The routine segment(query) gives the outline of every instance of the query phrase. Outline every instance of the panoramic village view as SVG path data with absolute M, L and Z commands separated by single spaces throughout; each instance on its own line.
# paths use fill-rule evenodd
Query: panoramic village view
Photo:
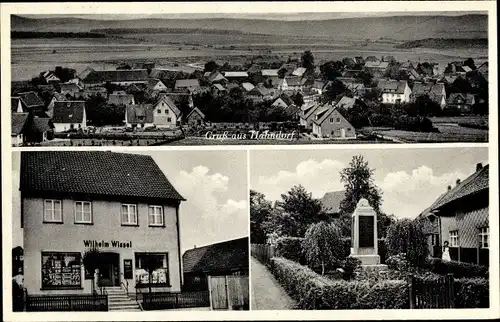
M 11 54 L 12 66 L 11 101 L 12 123 L 11 137 L 13 146 L 124 146 L 147 145 L 382 143 L 451 142 L 488 142 L 488 47 L 486 14 L 443 14 L 435 12 L 427 15 L 391 15 L 339 18 L 332 14 L 330 19 L 307 16 L 286 21 L 278 16 L 254 18 L 235 15 L 220 18 L 190 17 L 175 18 L 148 16 L 141 19 L 101 15 L 73 16 L 11 16 Z
M 251 151 L 251 189 L 250 193 L 252 310 L 265 310 L 386 309 L 473 308 L 488 308 L 490 304 L 489 289 L 489 175 L 488 152 L 487 148 L 439 148 L 439 154 L 434 149 L 376 150 L 364 149 L 353 153 L 347 150 L 328 151 L 272 150 Z

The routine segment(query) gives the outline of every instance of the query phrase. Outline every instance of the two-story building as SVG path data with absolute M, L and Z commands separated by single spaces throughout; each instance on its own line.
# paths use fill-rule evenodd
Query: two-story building
M 355 129 L 339 111 L 336 106 L 325 105 L 316 110 L 315 115 L 312 122 L 312 133 L 321 138 L 340 138 L 344 139 L 349 138 L 356 138 Z
M 185 199 L 179 194 L 153 159 L 149 156 L 101 151 L 48 151 L 44 152 L 22 152 L 20 169 L 21 223 L 23 231 L 24 263 L 24 284 L 29 295 L 70 294 L 87 294 L 91 292 L 93 283 L 100 287 L 114 287 L 128 285 L 128 292 L 151 286 L 153 291 L 179 292 L 181 288 L 182 274 L 179 227 L 179 205 Z M 90 249 L 96 249 L 100 255 L 97 269 L 94 273 L 85 268 L 83 258 Z M 153 262 L 157 263 L 150 277 L 147 266 Z
M 406 103 L 410 101 L 411 90 L 407 82 L 408 81 L 386 80 L 379 80 L 378 86 L 381 91 L 381 95 L 382 103 L 389 104 Z

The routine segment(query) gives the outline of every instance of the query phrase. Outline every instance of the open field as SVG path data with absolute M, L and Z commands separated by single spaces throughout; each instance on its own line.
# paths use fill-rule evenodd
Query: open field
M 457 125 L 449 124 L 440 124 L 438 123 L 434 125 L 439 129 L 440 133 L 414 132 L 389 129 L 365 128 L 365 130 L 371 131 L 375 134 L 386 139 L 392 139 L 404 143 L 423 143 L 446 142 L 488 142 L 488 130 L 475 129 L 471 128 L 461 127 Z

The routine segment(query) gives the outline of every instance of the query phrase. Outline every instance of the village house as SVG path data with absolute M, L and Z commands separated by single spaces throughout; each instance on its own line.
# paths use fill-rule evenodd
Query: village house
M 304 80 L 300 78 L 296 77 L 286 77 L 282 79 L 281 78 L 278 84 L 278 90 L 283 91 L 297 92 L 301 92 L 303 90 Z
M 314 80 L 314 81 L 311 87 L 311 91 L 316 94 L 322 95 L 323 91 L 323 90 L 325 87 L 325 82 L 320 80 Z
M 24 111 L 23 105 L 20 98 L 18 97 L 11 97 L 11 113 L 23 113 Z
M 11 113 L 11 142 L 12 146 L 20 146 L 26 143 L 37 143 L 44 142 L 50 139 L 53 133 L 54 126 L 50 118 L 46 117 L 43 118 L 35 116 L 30 113 Z
M 327 192 L 320 200 L 322 208 L 322 212 L 330 218 L 335 219 L 339 218 L 340 212 L 340 206 L 341 202 L 345 197 L 345 191 L 334 191 L 332 192 Z
M 123 298 L 128 298 L 127 292 L 119 287 L 122 283 L 128 286 L 128 293 L 133 294 L 137 290 L 150 288 L 154 292 L 180 292 L 182 277 L 179 228 L 179 205 L 185 199 L 178 193 L 152 158 L 148 156 L 102 151 L 46 151 L 42 152 L 21 152 L 20 182 L 24 255 L 24 286 L 29 294 L 42 296 L 88 294 L 92 292 L 92 282 L 97 283 L 96 288 L 118 287 Z M 89 249 L 97 249 L 100 255 L 97 273 L 85 268 L 83 258 Z M 147 261 L 155 261 L 161 264 L 150 275 L 147 271 Z M 108 296 L 110 310 L 118 305 L 116 297 Z M 135 300 L 118 302 L 128 307 L 137 307 Z
M 222 84 L 216 83 L 212 85 L 212 93 L 217 94 L 215 95 L 226 93 L 227 91 L 227 90 Z
M 422 96 L 427 95 L 431 100 L 440 105 L 442 110 L 446 105 L 446 92 L 445 87 L 443 83 L 429 83 L 415 82 L 411 94 L 411 99 L 414 103 L 418 97 Z
M 52 119 L 55 128 L 55 132 L 61 132 L 73 130 L 86 130 L 87 126 L 87 119 L 85 105 L 85 101 L 54 101 L 54 107 Z
M 204 75 L 204 76 L 208 81 L 209 83 L 214 84 L 218 84 L 216 83 L 223 84 L 224 84 L 228 82 L 228 80 L 218 71 L 215 71 L 211 72 L 206 72 Z
M 368 72 L 372 74 L 375 78 L 379 78 L 384 76 L 384 75 L 388 69 L 389 65 L 389 62 L 385 61 L 367 61 L 364 66 L 364 69 Z
M 299 77 L 303 77 L 305 73 L 307 70 L 307 69 L 303 67 L 299 67 L 297 68 L 292 72 L 291 76 Z
M 358 107 L 365 108 L 367 107 L 365 103 L 360 99 L 357 97 L 353 97 L 343 96 L 335 105 L 336 107 L 340 107 L 346 110 L 352 109 L 352 108 L 356 106 Z
M 52 83 L 56 83 L 60 82 L 60 79 L 54 74 L 55 73 L 51 71 L 48 71 L 41 73 L 42 78 L 43 77 L 47 84 Z
M 322 107 L 316 110 L 314 118 L 312 122 L 312 133 L 321 138 L 356 138 L 354 127 L 345 119 L 337 109 L 336 106 L 327 105 L 323 105 Z
M 68 101 L 68 99 L 64 94 L 56 93 L 55 93 L 50 101 L 47 106 L 47 111 L 46 113 L 48 117 L 52 118 L 53 116 L 54 106 L 55 102 L 60 101 Z
M 386 104 L 390 104 L 405 103 L 410 101 L 411 90 L 406 81 L 388 80 L 379 80 L 378 85 L 381 91 L 382 103 Z
M 475 103 L 475 98 L 473 94 L 465 93 L 467 94 L 461 93 L 451 93 L 448 98 L 447 103 L 447 107 L 450 108 L 454 108 L 458 109 L 461 113 L 467 113 L 471 112 L 472 107 Z
M 81 90 L 76 83 L 61 83 L 60 85 L 59 83 L 60 89 L 60 93 L 62 94 L 74 96 L 75 94 Z
M 302 126 L 306 129 L 312 129 L 312 123 L 315 117 L 315 112 L 320 106 L 321 105 L 315 102 L 309 102 L 311 103 L 306 103 L 302 106 L 301 107 L 301 111 L 299 117 L 300 117 L 299 122 L 300 126 Z
M 189 127 L 194 128 L 202 126 L 204 124 L 205 116 L 197 107 L 196 107 L 191 110 L 191 111 L 186 117 L 186 121 Z
M 166 85 L 159 79 L 155 79 L 153 78 L 148 80 L 147 89 L 151 91 L 164 91 L 168 89 Z
M 182 114 L 181 110 L 177 107 L 175 103 L 169 96 L 165 95 L 161 95 L 153 106 L 153 124 L 158 127 L 164 127 L 171 128 L 175 127 L 179 125 L 181 121 Z
M 24 134 L 27 127 L 27 123 L 29 115 L 28 113 L 17 112 L 15 113 L 11 113 L 11 146 L 22 146 L 25 142 L 25 138 Z
M 126 128 L 139 128 L 154 127 L 154 115 L 153 108 L 152 104 L 136 104 L 134 105 L 127 105 L 125 111 L 125 120 L 124 120 Z
M 224 276 L 228 275 L 245 276 L 249 275 L 248 255 L 249 241 L 248 237 L 245 237 L 200 247 L 195 247 L 184 252 L 183 257 L 184 291 L 193 291 L 208 290 L 208 276 Z
M 45 105 L 43 101 L 38 95 L 37 93 L 33 91 L 28 91 L 30 92 L 22 92 L 17 94 L 16 97 L 19 97 L 22 105 L 23 105 L 23 112 L 30 112 L 35 114 L 36 115 L 41 116 L 45 116 Z
M 476 167 L 476 171 L 463 181 L 457 179 L 456 186 L 451 188 L 437 199 L 427 212 L 429 215 L 419 217 L 430 221 L 434 221 L 438 232 L 437 236 L 431 241 L 435 248 L 434 254 L 437 258 L 441 256 L 440 250 L 446 240 L 449 242 L 451 260 L 485 265 L 489 265 L 489 249 L 490 245 L 489 224 L 489 165 L 484 166 L 479 162 Z
M 82 80 L 85 86 L 105 85 L 107 83 L 123 86 L 128 86 L 131 84 L 148 84 L 148 71 L 145 69 L 127 69 L 125 70 L 91 70 Z
M 254 89 L 256 87 L 251 83 L 247 82 L 243 82 L 241 85 L 242 88 L 245 93 L 248 93 Z
M 248 80 L 249 76 L 247 72 L 245 71 L 227 71 L 225 72 L 224 73 L 224 77 L 230 82 L 242 82 Z
M 176 80 L 174 89 L 179 90 L 187 89 L 191 93 L 196 93 L 200 91 L 200 84 L 198 79 L 178 79 L 180 80 Z
M 122 93 L 124 94 L 117 93 L 113 93 L 108 96 L 108 101 L 106 102 L 110 105 L 114 105 L 118 106 L 125 105 L 131 105 L 135 104 L 135 102 L 134 95 L 130 94 Z

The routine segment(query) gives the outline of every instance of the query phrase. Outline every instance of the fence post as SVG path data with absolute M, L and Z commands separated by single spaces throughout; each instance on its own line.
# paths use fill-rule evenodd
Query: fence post
M 455 307 L 454 298 L 455 294 L 454 289 L 454 278 L 452 273 L 448 273 L 446 276 L 446 281 L 447 287 L 446 287 L 448 294 L 449 301 L 448 306 L 448 308 L 453 308 Z
M 231 310 L 230 305 L 229 291 L 228 284 L 228 277 L 227 275 L 223 276 L 225 277 L 225 289 L 227 304 L 228 310 Z
M 209 274 L 208 279 L 208 284 L 209 294 L 209 298 L 210 310 L 213 310 L 212 300 L 212 296 L 211 281 L 211 277 Z
M 413 274 L 409 274 L 407 277 L 407 281 L 409 289 L 410 310 L 415 308 L 415 294 L 416 296 L 415 290 L 414 279 Z

